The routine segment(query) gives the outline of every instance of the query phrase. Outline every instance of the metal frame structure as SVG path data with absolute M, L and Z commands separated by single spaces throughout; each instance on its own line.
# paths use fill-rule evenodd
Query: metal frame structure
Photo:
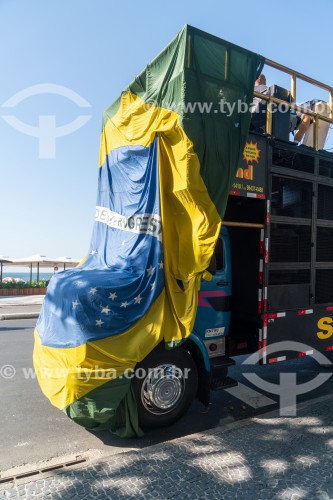
M 297 71 L 287 67 L 269 59 L 265 59 L 265 65 L 269 66 L 282 72 L 290 75 L 291 79 L 291 104 L 275 97 L 266 95 L 255 91 L 254 96 L 266 101 L 267 101 L 266 132 L 270 136 L 272 132 L 272 114 L 273 104 L 282 104 L 294 110 L 310 116 L 313 118 L 313 139 L 314 149 L 318 152 L 318 128 L 319 120 L 325 121 L 333 125 L 333 87 L 307 76 Z M 328 101 L 330 109 L 330 113 L 329 117 L 323 115 L 310 110 L 305 110 L 296 104 L 297 100 L 296 95 L 297 83 L 297 79 L 301 80 L 316 86 L 328 92 Z

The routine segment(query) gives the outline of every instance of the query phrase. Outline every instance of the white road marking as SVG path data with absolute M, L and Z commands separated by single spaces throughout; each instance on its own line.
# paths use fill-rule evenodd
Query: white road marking
M 238 382 L 238 386 L 230 388 L 225 389 L 226 392 L 254 408 L 259 408 L 271 405 L 277 402 L 247 386 Z

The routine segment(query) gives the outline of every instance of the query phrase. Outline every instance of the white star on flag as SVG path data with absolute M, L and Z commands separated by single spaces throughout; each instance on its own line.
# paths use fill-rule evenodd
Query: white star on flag
M 139 294 L 138 296 L 134 298 L 134 303 L 136 304 L 140 304 L 143 299 L 143 296 L 142 298 Z
M 123 302 L 122 302 L 120 307 L 121 307 L 125 308 L 129 305 L 127 301 Z
M 72 308 L 75 309 L 77 309 L 75 308 L 79 305 L 79 301 L 75 300 L 76 301 L 72 302 Z
M 153 290 L 155 286 L 155 282 L 154 282 L 150 284 L 151 288 L 151 290 Z
M 117 298 L 117 294 L 115 293 L 111 293 L 110 292 L 109 297 L 112 301 L 116 299 Z
M 74 282 L 74 285 L 79 286 L 83 285 L 85 284 L 83 280 L 78 280 Z
M 98 320 L 96 320 L 96 326 L 97 326 L 101 327 L 104 322 L 100 319 Z
M 91 288 L 90 287 L 89 294 L 93 295 L 97 292 L 97 288 Z
M 104 307 L 103 306 L 101 312 L 105 314 L 109 314 L 110 310 L 111 309 L 107 306 Z
M 159 267 L 159 269 L 163 269 L 164 268 L 164 264 L 162 260 L 158 265 Z
M 152 265 L 147 269 L 148 276 L 151 276 L 153 273 L 155 269 Z
M 89 253 L 92 255 L 96 254 L 97 252 L 97 250 L 93 250 Z

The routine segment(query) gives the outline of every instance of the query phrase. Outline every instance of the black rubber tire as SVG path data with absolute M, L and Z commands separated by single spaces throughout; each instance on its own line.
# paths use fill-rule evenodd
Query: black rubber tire
M 184 381 L 184 389 L 181 397 L 172 409 L 168 413 L 155 415 L 147 409 L 141 399 L 141 391 L 145 378 L 138 378 L 134 377 L 132 384 L 135 398 L 137 404 L 139 423 L 142 428 L 153 428 L 167 426 L 172 424 L 181 418 L 188 409 L 195 397 L 197 392 L 198 381 L 198 377 L 196 365 L 190 354 L 182 348 L 176 348 L 168 350 L 159 347 L 151 353 L 140 363 L 136 366 L 136 370 L 140 368 L 146 371 L 157 367 L 163 364 L 171 364 L 183 371 L 185 368 L 189 369 L 188 377 Z

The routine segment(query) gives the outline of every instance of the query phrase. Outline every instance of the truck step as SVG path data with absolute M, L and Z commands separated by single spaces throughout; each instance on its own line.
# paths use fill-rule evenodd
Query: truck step
M 234 366 L 236 363 L 234 359 L 230 358 L 227 356 L 225 356 L 223 361 L 223 365 L 226 366 Z
M 211 386 L 211 390 L 220 390 L 228 388 L 237 386 L 238 382 L 232 378 L 230 377 L 225 377 L 223 378 L 212 378 L 210 388 Z
M 211 365 L 213 370 L 216 369 L 223 367 L 227 367 L 235 365 L 235 361 L 227 356 L 222 356 L 220 357 L 212 358 L 210 359 Z

